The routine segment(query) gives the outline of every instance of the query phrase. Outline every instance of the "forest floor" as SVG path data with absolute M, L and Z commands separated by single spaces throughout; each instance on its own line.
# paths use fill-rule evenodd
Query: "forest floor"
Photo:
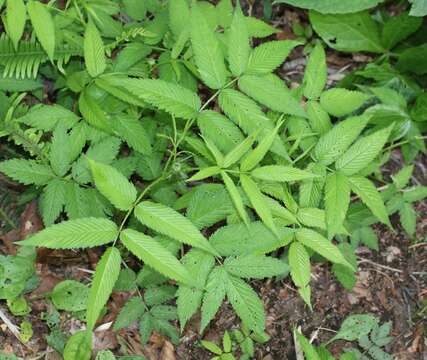
M 296 359 L 292 328 L 300 326 L 303 333 L 317 344 L 331 338 L 348 315 L 370 313 L 379 317 L 382 322 L 391 320 L 393 324 L 392 334 L 395 339 L 385 348 L 397 359 L 427 359 L 427 351 L 425 347 L 427 306 L 427 201 L 416 204 L 418 216 L 416 239 L 409 239 L 400 227 L 399 222 L 392 218 L 394 232 L 381 225 L 374 227 L 379 239 L 378 253 L 362 246 L 358 251 L 359 263 L 356 286 L 350 293 L 340 285 L 326 264 L 313 265 L 311 282 L 313 312 L 305 305 L 289 278 L 278 281 L 255 281 L 251 283 L 262 298 L 265 306 L 267 322 L 267 332 L 272 339 L 264 345 L 257 345 L 255 360 L 275 360 Z M 64 279 L 72 279 L 87 282 L 98 260 L 98 251 L 93 250 L 84 252 L 62 251 L 39 251 L 36 267 L 40 282 L 40 286 L 26 297 L 32 308 L 29 318 L 35 334 L 27 346 L 19 342 L 4 324 L 0 324 L 0 343 L 3 350 L 27 359 L 62 359 L 59 355 L 46 346 L 45 338 L 50 331 L 41 315 L 49 310 L 50 304 L 43 295 Z M 197 331 L 199 319 L 195 316 L 186 327 L 179 345 L 175 346 L 162 336 L 154 334 L 147 345 L 142 347 L 139 342 L 138 330 L 136 326 L 115 333 L 108 329 L 95 332 L 94 350 L 110 349 L 119 354 L 124 346 L 134 354 L 143 354 L 150 360 L 208 360 L 212 355 L 199 345 L 200 337 Z M 43 227 L 34 202 L 33 203 L 27 206 L 21 217 L 20 230 L 1 236 L 0 254 L 13 255 L 14 248 L 12 241 L 20 240 Z M 344 54 L 328 50 L 329 83 L 337 82 L 351 69 L 362 66 L 372 59 L 364 54 Z M 239 321 L 229 305 L 224 304 L 203 338 L 219 344 L 224 331 L 238 327 Z M 296 21 L 306 22 L 305 12 L 273 7 L 272 23 L 282 31 L 274 36 L 278 39 L 288 39 L 293 37 L 290 24 Z M 301 80 L 306 57 L 298 50 L 293 52 L 280 71 L 280 75 L 291 82 Z M 118 311 L 130 294 L 115 292 L 108 305 L 109 311 L 102 323 L 113 321 Z M 61 323 L 62 330 L 67 333 L 81 327 L 83 323 L 64 313 Z M 425 184 L 425 170 L 426 158 L 422 157 L 415 162 L 417 182 Z M 394 150 L 392 157 L 396 169 L 384 168 L 384 173 L 393 173 L 400 167 L 401 157 L 399 150 Z M 329 348 L 335 356 L 349 344 L 343 341 L 337 341 Z M 0 304 L 0 310 L 6 313 L 11 323 L 18 324 L 19 320 L 6 311 L 6 307 Z M 0 186 L 15 186 L 7 183 L 0 177 Z M 251 9 L 256 14 L 262 16 L 260 9 Z

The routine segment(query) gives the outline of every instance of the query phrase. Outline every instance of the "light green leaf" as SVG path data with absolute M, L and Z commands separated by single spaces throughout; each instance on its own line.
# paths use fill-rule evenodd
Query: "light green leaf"
M 378 27 L 377 23 L 372 19 L 369 13 L 365 11 L 342 15 L 323 15 L 315 11 L 310 11 L 309 16 L 311 24 L 316 33 L 331 47 L 337 50 L 353 52 L 366 51 L 377 53 L 383 53 L 384 49 L 381 43 Z
M 238 83 L 240 89 L 255 100 L 271 109 L 282 113 L 305 117 L 306 115 L 300 104 L 293 96 L 289 90 L 282 81 L 280 81 L 276 78 L 271 78 L 270 75 L 264 76 L 245 75 L 240 78 Z
M 6 13 L 5 17 L 6 21 L 6 25 L 5 29 L 13 44 L 16 51 L 18 48 L 18 44 L 23 34 L 25 26 L 26 18 L 26 8 L 23 0 L 7 0 L 6 7 Z
M 326 57 L 325 52 L 320 42 L 314 48 L 310 54 L 304 74 L 303 84 L 304 88 L 304 96 L 308 99 L 317 99 L 321 94 L 326 84 L 327 78 L 327 72 Z
M 146 129 L 142 125 L 141 120 L 131 116 L 125 116 L 121 115 L 117 116 L 113 119 L 113 125 L 116 133 L 134 149 L 139 152 L 145 155 L 151 154 L 151 144 Z
M 84 57 L 86 68 L 90 76 L 95 77 L 99 76 L 105 71 L 106 67 L 106 61 L 103 42 L 100 34 L 97 28 L 92 21 L 90 21 L 86 26 L 83 45 L 84 49 Z
M 134 185 L 130 182 L 117 170 L 113 167 L 108 165 L 96 162 L 94 160 L 88 159 L 95 185 L 98 190 L 117 208 L 121 210 L 129 210 L 132 206 L 136 199 L 137 193 Z
M 417 212 L 414 209 L 410 203 L 404 202 L 402 206 L 399 210 L 400 221 L 404 229 L 409 236 L 414 236 L 416 229 Z
M 104 111 L 98 103 L 96 99 L 92 96 L 91 92 L 86 89 L 80 94 L 78 102 L 79 110 L 83 117 L 86 122 L 90 125 L 107 133 L 112 133 L 112 126 L 110 117 Z
M 255 291 L 244 281 L 232 275 L 227 275 L 226 288 L 227 297 L 231 304 L 234 310 L 238 315 L 244 324 L 251 330 L 258 332 L 263 332 L 265 327 L 265 317 L 264 308 L 262 302 Z
M 114 323 L 113 330 L 116 331 L 126 327 L 131 324 L 144 314 L 145 310 L 145 305 L 143 302 L 142 298 L 138 296 L 133 296 L 135 297 L 131 297 L 121 309 Z
M 104 253 L 97 265 L 89 294 L 86 318 L 88 329 L 93 330 L 101 312 L 112 292 L 115 283 L 119 277 L 121 261 L 120 251 L 114 247 L 110 247 Z
M 275 225 L 273 219 L 270 209 L 267 202 L 265 200 L 257 185 L 249 176 L 243 174 L 239 176 L 243 188 L 251 203 L 255 209 L 257 213 L 262 220 L 271 231 L 278 236 L 278 233 Z
M 115 223 L 109 220 L 101 218 L 90 218 L 86 218 L 66 221 L 59 224 L 53 225 L 41 231 L 27 239 L 19 242 L 19 245 L 26 246 L 35 246 L 56 249 L 89 248 L 106 244 L 116 240 L 118 229 Z
M 391 49 L 400 42 L 418 30 L 422 23 L 422 18 L 419 18 L 412 16 L 406 12 L 401 13 L 401 14 L 390 17 L 388 21 L 385 22 L 382 32 L 382 41 L 385 48 Z
M 46 5 L 41 2 L 32 0 L 27 3 L 27 8 L 30 19 L 37 38 L 40 42 L 43 48 L 46 52 L 50 60 L 53 61 L 53 59 L 55 48 L 55 25 L 52 17 L 49 10 L 47 9 Z
M 172 31 L 174 35 L 175 39 L 178 39 L 181 33 L 183 33 L 188 28 L 190 20 L 190 11 L 187 0 L 176 0 L 168 2 L 169 26 Z
M 412 16 L 420 16 L 418 17 L 426 16 L 427 14 L 427 1 L 425 0 L 411 0 L 412 5 L 410 11 L 409 15 Z
M 228 36 L 228 60 L 230 68 L 232 74 L 236 76 L 240 76 L 246 69 L 249 57 L 250 51 L 249 37 L 247 28 L 245 18 L 242 12 L 239 2 L 238 2 L 235 9 L 233 19 L 230 28 Z
M 239 192 L 236 186 L 233 181 L 226 172 L 222 171 L 221 170 L 221 175 L 224 183 L 236 209 L 240 217 L 245 223 L 245 224 L 249 224 L 249 218 L 244 206 L 243 201 Z
M 65 346 L 63 354 L 64 360 L 90 360 L 91 356 L 92 338 L 92 333 L 87 330 L 80 330 L 73 334 L 68 340 Z
M 196 174 L 195 174 L 185 181 L 189 182 L 203 180 L 203 179 L 211 177 L 220 173 L 222 169 L 217 166 L 212 166 L 210 167 L 200 169 Z
M 252 170 L 251 175 L 256 178 L 261 180 L 270 181 L 286 182 L 297 181 L 307 179 L 314 178 L 318 176 L 309 172 L 292 167 L 288 166 L 276 165 L 266 165 Z
M 320 97 L 320 103 L 323 108 L 330 114 L 337 117 L 343 116 L 349 114 L 353 112 L 362 106 L 370 97 L 370 95 L 357 91 L 348 90 L 343 88 L 333 88 L 322 93 Z
M 394 175 L 392 175 L 393 182 L 395 186 L 399 189 L 401 189 L 408 185 L 409 182 L 412 176 L 414 168 L 414 165 L 409 165 L 405 166 L 401 169 Z
M 356 138 L 357 138 L 366 125 L 369 120 L 369 117 L 363 115 L 361 116 L 351 117 L 337 124 L 329 131 L 320 138 L 314 150 L 314 154 L 318 161 L 324 165 L 328 165 L 332 163 L 342 155 Z
M 210 28 L 206 18 L 198 2 L 194 2 L 191 9 L 191 40 L 196 64 L 200 75 L 204 83 L 209 87 L 213 89 L 218 89 L 225 85 L 227 75 L 222 52 L 218 41 L 213 30 Z
M 377 218 L 382 222 L 387 225 L 391 226 L 388 216 L 387 211 L 382 200 L 381 196 L 372 182 L 366 178 L 359 176 L 353 176 L 348 178 L 352 191 L 356 193 Z
M 45 184 L 55 177 L 55 176 L 50 167 L 38 163 L 34 160 L 12 159 L 0 162 L 0 171 L 8 176 L 13 179 L 23 184 L 27 185 L 32 184 L 39 185 L 43 185 Z
M 296 231 L 296 236 L 297 240 L 305 246 L 310 248 L 332 262 L 341 264 L 347 266 L 352 269 L 353 268 L 347 261 L 340 251 L 338 247 L 333 244 L 327 239 L 317 232 L 313 230 L 305 228 L 301 228 Z
M 259 134 L 259 129 L 251 134 L 234 148 L 224 157 L 224 160 L 222 166 L 224 168 L 228 168 L 233 165 L 241 159 L 248 151 L 252 149 L 252 146 L 255 141 L 258 134 Z
M 324 14 L 339 14 L 352 13 L 371 8 L 375 6 L 383 0 L 361 0 L 357 1 L 347 0 L 285 0 L 278 0 L 277 3 L 285 3 L 294 6 L 306 9 L 312 9 Z
M 305 357 L 309 360 L 321 360 L 321 359 L 314 346 L 297 330 L 294 331 L 294 335 L 298 340 L 298 342 L 304 353 Z
M 217 256 L 217 252 L 207 240 L 191 222 L 184 216 L 172 209 L 164 205 L 147 201 L 143 201 L 136 207 L 135 212 L 136 217 L 145 225 L 160 233 L 168 236 L 178 241 L 206 251 Z
M 52 135 L 51 145 L 50 149 L 49 158 L 51 166 L 54 171 L 57 175 L 61 177 L 65 175 L 70 168 L 70 164 L 72 160 L 71 155 L 72 146 L 71 141 L 67 133 L 65 125 L 63 123 L 59 123 L 55 129 Z
M 277 135 L 279 129 L 283 122 L 279 122 L 274 129 L 268 136 L 264 137 L 257 147 L 245 156 L 241 163 L 240 168 L 244 172 L 252 170 L 256 166 L 260 163 L 268 151 L 271 147 Z
M 276 33 L 280 32 L 279 30 L 259 19 L 251 16 L 247 16 L 249 17 L 245 17 L 245 19 L 247 27 L 249 34 L 250 37 L 260 38 L 264 38 Z
M 172 279 L 190 286 L 195 286 L 195 279 L 171 252 L 164 247 L 155 239 L 132 229 L 125 229 L 120 235 L 121 240 L 128 250 L 145 263 L 160 273 Z
M 245 255 L 247 256 L 229 257 L 224 261 L 224 267 L 227 272 L 235 276 L 248 279 L 251 278 L 259 279 L 268 278 L 281 275 L 286 272 L 286 263 L 278 259 L 271 257 L 260 255 Z
M 51 226 L 58 217 L 62 211 L 65 202 L 66 186 L 67 186 L 65 182 L 59 179 L 54 179 L 50 181 L 44 189 L 43 193 L 40 198 L 39 207 L 40 205 L 40 210 L 45 226 Z
M 337 171 L 328 175 L 326 178 L 325 189 L 325 198 L 326 222 L 328 233 L 328 237 L 332 238 L 335 234 L 339 233 L 343 225 L 350 202 L 350 186 L 346 177 L 341 172 Z
M 357 340 L 370 333 L 376 324 L 377 325 L 378 321 L 375 316 L 368 314 L 355 314 L 357 315 L 352 315 L 346 318 L 342 324 L 338 332 L 329 342 L 341 339 L 348 341 L 353 341 Z
M 306 107 L 307 114 L 311 129 L 316 132 L 320 135 L 324 135 L 327 132 L 332 128 L 332 124 L 329 115 L 321 106 L 317 101 L 311 100 L 307 102 Z
M 272 72 L 285 61 L 286 58 L 295 47 L 302 44 L 300 41 L 294 40 L 281 40 L 279 41 L 274 41 L 266 42 L 256 47 L 251 53 L 245 74 L 258 75 L 268 74 Z
M 299 201 L 301 207 L 318 207 L 320 203 L 322 197 L 324 182 L 325 184 L 326 169 L 324 165 L 319 163 L 310 163 L 306 169 L 311 172 L 319 176 L 318 178 L 314 178 L 305 180 L 300 183 L 299 192 Z
M 360 139 L 356 142 L 336 161 L 335 165 L 336 169 L 340 170 L 344 175 L 352 175 L 360 171 L 376 158 L 384 146 L 387 141 L 394 126 L 394 123 L 388 127 Z
M 205 289 L 205 296 L 204 294 L 201 310 L 201 316 L 200 333 L 202 333 L 206 327 L 213 318 L 220 307 L 224 299 L 226 294 L 226 290 L 227 274 L 224 268 L 216 266 L 209 275 Z
M 293 282 L 299 287 L 304 287 L 309 284 L 311 272 L 310 271 L 310 259 L 308 254 L 304 246 L 297 242 L 292 242 L 289 248 L 288 258 L 290 267 L 290 271 Z
M 110 79 L 111 84 L 125 89 L 135 96 L 158 108 L 178 117 L 189 119 L 196 117 L 201 105 L 199 97 L 194 93 L 186 88 L 179 85 L 156 79 L 128 79 L 119 78 L 115 79 Z

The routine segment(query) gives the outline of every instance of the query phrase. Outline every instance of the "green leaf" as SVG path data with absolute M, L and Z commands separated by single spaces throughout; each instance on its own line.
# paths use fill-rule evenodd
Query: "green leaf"
M 193 2 L 191 10 L 191 41 L 194 54 L 195 60 L 200 76 L 205 84 L 212 89 L 218 89 L 225 85 L 226 79 L 227 78 L 223 55 L 218 41 L 213 30 L 210 27 L 199 3 L 197 2 Z
M 323 15 L 315 11 L 310 10 L 309 15 L 310 21 L 315 31 L 330 47 L 340 51 L 356 52 L 361 51 L 367 51 L 377 53 L 383 53 L 384 49 L 381 43 L 379 32 L 377 24 L 371 17 L 369 13 L 365 11 L 342 15 Z
M 412 5 L 409 14 L 411 16 L 420 16 L 418 17 L 426 16 L 427 14 L 427 4 L 426 0 L 411 0 Z
M 178 39 L 180 34 L 187 30 L 189 24 L 190 18 L 190 10 L 187 1 L 183 0 L 172 1 L 168 2 L 169 25 L 175 38 Z
M 197 94 L 179 85 L 156 79 L 110 79 L 111 83 L 114 85 L 125 89 L 137 97 L 156 107 L 180 118 L 189 119 L 196 117 L 201 105 L 200 100 Z
M 264 38 L 276 33 L 280 32 L 279 30 L 261 20 L 254 17 L 249 17 L 249 16 L 245 18 L 250 38 L 251 37 L 260 38 Z
M 304 90 L 304 96 L 308 99 L 317 99 L 321 94 L 326 84 L 327 80 L 327 72 L 326 57 L 325 52 L 322 45 L 319 42 L 314 48 L 310 54 L 304 74 L 303 82 Z
M 233 19 L 229 30 L 228 39 L 228 60 L 230 68 L 232 74 L 236 76 L 240 76 L 246 69 L 249 58 L 250 50 L 249 37 L 247 28 L 245 18 L 243 14 L 239 3 L 237 3 L 234 13 Z
M 65 346 L 63 354 L 64 360 L 90 360 L 91 356 L 92 338 L 92 333 L 87 330 L 80 330 L 73 334 L 68 340 Z
M 287 182 L 296 181 L 313 178 L 317 177 L 317 175 L 311 173 L 300 169 L 288 166 L 276 165 L 269 165 L 265 166 L 259 167 L 252 170 L 251 175 L 256 178 L 261 180 L 270 181 Z
M 406 190 L 403 194 L 403 198 L 405 201 L 412 202 L 419 201 L 427 197 L 427 187 L 425 186 L 416 186 Z
M 374 327 L 379 322 L 373 315 L 363 314 L 350 315 L 352 316 L 347 317 L 341 325 L 340 329 L 336 335 L 328 342 L 330 342 L 341 339 L 348 341 L 354 341 L 359 339 L 364 336 L 369 334 Z
M 118 229 L 115 223 L 109 220 L 101 218 L 90 218 L 86 218 L 66 221 L 59 224 L 53 225 L 41 231 L 27 239 L 19 242 L 19 245 L 26 246 L 35 246 L 56 249 L 89 248 L 106 244 L 116 240 Z
M 112 126 L 110 117 L 105 112 L 101 107 L 90 91 L 89 92 L 87 87 L 80 95 L 78 102 L 79 110 L 83 117 L 86 122 L 90 125 L 107 133 L 112 133 Z
M 360 0 L 356 2 L 351 0 L 324 0 L 320 1 L 316 0 L 278 0 L 277 3 L 285 3 L 294 6 L 306 9 L 312 9 L 324 14 L 339 14 L 352 13 L 371 8 L 375 6 L 383 0 Z M 311 360 L 310 358 L 307 360 Z
M 89 295 L 86 318 L 88 329 L 93 330 L 101 312 L 112 292 L 115 283 L 119 277 L 121 261 L 120 251 L 114 247 L 110 247 L 105 252 L 98 263 L 95 272 Z
M 311 129 L 316 132 L 320 135 L 324 135 L 326 133 L 332 128 L 332 124 L 329 115 L 321 106 L 317 101 L 311 100 L 307 102 L 306 107 L 307 114 Z
M 414 165 L 408 165 L 406 166 L 405 166 L 401 169 L 394 175 L 392 175 L 393 182 L 397 189 L 401 189 L 408 185 L 409 182 L 412 176 L 414 168 Z
M 369 248 L 378 251 L 379 248 L 378 243 L 378 238 L 376 234 L 371 227 L 367 226 L 362 226 L 364 227 L 359 227 L 356 231 L 352 232 L 351 239 L 352 243 L 354 242 L 357 244 L 361 243 L 365 245 Z
M 135 209 L 135 215 L 143 224 L 158 232 L 185 244 L 188 244 L 194 247 L 202 249 L 216 256 L 217 252 L 207 240 L 191 222 L 190 220 L 174 210 L 164 205 L 147 201 L 142 201 Z
M 356 142 L 336 161 L 335 166 L 341 172 L 347 176 L 355 174 L 364 168 L 376 158 L 384 146 L 387 141 L 394 126 L 394 123 L 388 127 L 360 139 Z
M 228 275 L 227 280 L 225 285 L 226 289 L 227 297 L 231 304 L 234 310 L 240 318 L 245 326 L 256 332 L 263 332 L 265 327 L 265 319 L 264 308 L 262 302 L 255 291 L 244 281 L 232 275 Z
M 18 44 L 24 32 L 25 25 L 26 19 L 26 8 L 23 0 L 7 0 L 6 7 L 6 13 L 5 17 L 6 21 L 6 25 L 5 29 L 13 44 L 16 51 L 18 48 Z
M 105 71 L 106 67 L 106 61 L 103 42 L 100 34 L 97 28 L 93 22 L 89 20 L 89 22 L 86 26 L 83 45 L 84 49 L 84 57 L 86 68 L 90 76 L 95 77 L 99 76 Z
M 275 78 L 271 78 L 270 75 L 264 76 L 245 75 L 240 78 L 238 83 L 240 89 L 255 100 L 271 109 L 282 113 L 305 117 L 306 115 L 299 102 L 294 98 L 292 94 L 282 81 Z
M 421 75 L 427 73 L 427 66 L 425 62 L 419 59 L 424 59 L 427 55 L 427 44 L 422 44 L 422 45 L 406 49 L 400 53 L 398 63 L 397 61 L 396 68 L 399 70 L 405 72 L 411 72 L 415 74 Z
M 133 253 L 137 257 L 151 267 L 160 273 L 168 277 L 177 281 L 192 286 L 196 284 L 194 278 L 172 253 L 164 247 L 155 239 L 142 233 L 136 231 L 132 229 L 126 229 L 121 233 L 120 238 L 123 243 L 129 251 Z
M 49 156 L 50 163 L 52 168 L 57 175 L 61 177 L 65 175 L 70 168 L 70 164 L 73 159 L 71 157 L 71 140 L 68 135 L 66 129 L 65 125 L 63 123 L 59 123 L 55 129 L 52 135 L 52 139 Z
M 325 189 L 325 198 L 326 222 L 328 233 L 328 237 L 332 238 L 335 234 L 339 233 L 345 219 L 350 202 L 350 186 L 346 177 L 341 172 L 337 171 L 328 175 L 326 178 Z
M 117 208 L 121 210 L 129 210 L 136 200 L 137 192 L 134 185 L 130 182 L 117 170 L 114 167 L 100 163 L 90 159 L 88 159 L 95 185 L 98 190 Z
M 204 294 L 201 310 L 201 314 L 200 333 L 202 333 L 206 327 L 213 318 L 220 307 L 225 297 L 226 293 L 226 288 L 227 274 L 224 268 L 216 266 L 209 275 L 205 289 L 205 296 Z
M 270 209 L 262 194 L 258 188 L 257 184 L 247 175 L 241 174 L 240 176 L 240 180 L 243 188 L 251 203 L 255 209 L 257 213 L 262 220 L 271 231 L 278 236 L 278 233 L 275 225 L 273 219 Z
M 215 354 L 220 355 L 223 353 L 221 348 L 219 347 L 215 344 L 209 341 L 203 340 L 201 340 L 201 345 L 206 349 Z
M 329 165 L 341 156 L 359 135 L 366 125 L 369 120 L 369 117 L 363 115 L 361 116 L 351 117 L 337 124 L 329 131 L 320 138 L 314 150 L 314 154 L 318 161 L 325 165 Z
M 77 281 L 73 280 L 64 280 L 56 285 L 53 290 L 51 294 L 51 298 L 54 305 L 58 310 L 63 310 L 72 312 L 76 312 L 86 310 L 87 306 L 87 302 L 89 291 L 88 287 L 81 283 Z
M 121 116 L 123 115 L 114 117 L 113 125 L 117 134 L 125 141 L 135 150 L 145 155 L 151 154 L 151 145 L 149 137 L 145 128 L 142 126 L 141 121 L 134 117 L 130 116 Z
M 333 244 L 327 239 L 317 232 L 313 230 L 305 228 L 302 228 L 296 231 L 296 236 L 297 240 L 305 246 L 310 248 L 332 262 L 337 263 L 347 266 L 352 269 L 354 268 L 349 264 L 340 251 L 337 246 Z
M 416 229 L 417 212 L 414 209 L 410 203 L 404 202 L 402 206 L 399 210 L 400 221 L 406 233 L 410 236 L 414 236 Z
M 43 185 L 49 182 L 55 176 L 50 167 L 38 163 L 34 160 L 13 159 L 0 162 L 0 171 L 8 176 L 13 179 L 23 184 L 27 185 L 32 184 L 39 185 Z
M 222 171 L 221 170 L 221 175 L 224 183 L 229 194 L 232 200 L 237 212 L 242 220 L 247 224 L 249 223 L 249 218 L 244 206 L 243 201 L 239 192 L 236 186 L 233 181 L 226 172 Z
M 362 106 L 370 97 L 370 95 L 357 91 L 348 90 L 343 88 L 333 88 L 322 93 L 320 97 L 320 103 L 323 108 L 330 114 L 337 117 L 343 116 L 349 114 L 353 112 Z
M 121 309 L 114 323 L 113 330 L 116 331 L 126 327 L 131 324 L 144 314 L 145 310 L 145 307 L 141 297 L 135 296 L 131 297 Z
M 259 131 L 255 131 L 246 138 L 228 153 L 224 158 L 224 160 L 222 166 L 224 168 L 228 168 L 230 167 L 240 160 L 248 151 L 252 149 L 252 146 L 255 141 Z
M 352 191 L 355 192 L 378 219 L 385 224 L 391 227 L 387 212 L 382 199 L 374 184 L 366 178 L 359 176 L 353 176 L 348 178 Z
M 212 167 L 208 167 L 200 169 L 199 171 L 188 179 L 185 181 L 189 182 L 202 180 L 213 176 L 218 174 L 221 172 L 221 168 L 217 166 L 210 166 Z
M 29 15 L 35 33 L 43 48 L 46 52 L 50 60 L 53 61 L 54 54 L 55 48 L 55 25 L 52 17 L 49 10 L 46 7 L 46 5 L 38 1 L 31 0 L 27 4 L 28 15 Z
M 251 278 L 259 279 L 268 278 L 281 275 L 286 272 L 286 263 L 278 259 L 261 255 L 245 255 L 247 256 L 229 257 L 224 261 L 224 267 L 227 272 L 235 276 L 248 279 Z
M 263 138 L 256 148 L 246 155 L 242 161 L 240 167 L 241 171 L 247 172 L 251 170 L 260 163 L 271 147 L 277 135 L 279 129 L 283 122 L 279 122 L 276 126 L 274 130 L 267 136 Z
M 294 335 L 298 340 L 298 342 L 303 351 L 305 356 L 306 356 L 307 360 L 321 360 L 315 348 L 298 330 L 294 330 Z
M 299 287 L 304 287 L 308 285 L 310 281 L 310 274 L 311 276 L 310 267 L 310 259 L 308 254 L 304 246 L 297 242 L 292 242 L 289 248 L 288 259 L 289 259 L 290 271 L 293 282 Z
M 297 46 L 303 44 L 299 41 L 295 40 L 282 40 L 280 41 L 272 41 L 263 43 L 252 50 L 245 74 L 258 75 L 268 74 L 274 71 L 277 67 L 281 65 L 292 50 Z
M 384 25 L 382 32 L 382 40 L 383 44 L 386 49 L 391 49 L 400 42 L 405 39 L 412 34 L 417 31 L 422 24 L 422 18 L 418 18 L 413 16 L 407 15 L 409 13 L 405 12 L 391 17 Z
M 39 207 L 40 205 L 40 210 L 45 226 L 49 226 L 53 224 L 60 214 L 61 213 L 65 203 L 65 197 L 67 186 L 65 182 L 58 179 L 54 179 L 50 181 L 44 189 L 43 193 L 40 198 Z

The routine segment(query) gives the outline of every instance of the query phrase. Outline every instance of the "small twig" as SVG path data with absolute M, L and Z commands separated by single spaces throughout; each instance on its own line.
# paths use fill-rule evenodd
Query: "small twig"
M 394 268 L 384 265 L 376 263 L 373 261 L 365 258 L 359 257 L 358 256 L 359 262 L 358 262 L 359 264 L 364 263 L 369 263 L 380 268 L 386 269 L 387 270 L 396 272 L 401 273 L 403 273 L 403 270 L 398 269 Z

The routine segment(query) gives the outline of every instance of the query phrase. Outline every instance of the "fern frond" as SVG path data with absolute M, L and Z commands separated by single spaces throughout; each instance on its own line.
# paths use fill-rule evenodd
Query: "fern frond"
M 33 38 L 29 40 L 21 40 L 16 51 L 13 46 L 12 42 L 6 34 L 2 34 L 0 37 L 0 65 L 4 65 L 3 74 L 4 77 L 14 77 L 19 79 L 32 78 L 36 78 L 40 65 L 48 61 L 48 56 L 40 44 Z M 53 59 L 57 63 L 57 67 L 61 70 L 63 65 L 67 63 L 72 56 L 81 55 L 82 49 L 65 44 L 56 48 Z

